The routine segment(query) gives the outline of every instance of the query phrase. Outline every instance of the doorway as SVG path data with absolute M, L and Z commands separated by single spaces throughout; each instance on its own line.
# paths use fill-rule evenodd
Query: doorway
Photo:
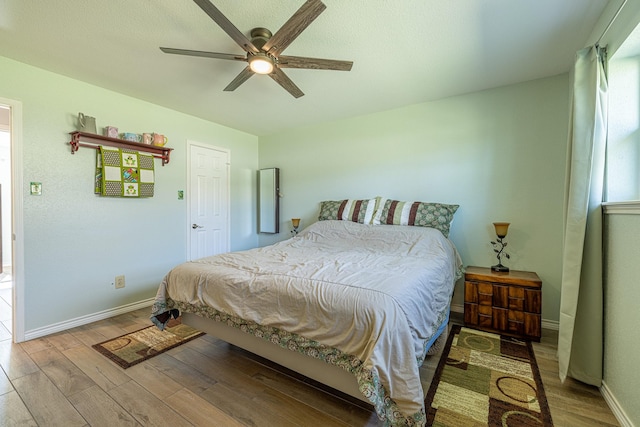
M 12 244 L 11 239 L 12 229 L 11 225 L 12 209 L 12 184 L 11 145 L 11 111 L 8 106 L 0 105 L 0 341 L 12 339 L 13 323 L 13 294 L 12 263 Z
M 25 305 L 24 300 L 24 285 L 23 205 L 20 190 L 23 184 L 22 173 L 22 106 L 21 102 L 0 97 L 0 184 L 1 188 L 0 203 L 0 223 L 1 231 L 0 244 L 2 248 L 0 282 L 0 341 L 9 340 L 16 342 L 21 342 L 25 340 L 24 318 Z

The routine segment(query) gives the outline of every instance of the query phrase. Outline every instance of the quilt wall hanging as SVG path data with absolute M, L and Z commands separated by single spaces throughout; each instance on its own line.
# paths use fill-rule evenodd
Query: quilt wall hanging
M 100 146 L 97 151 L 96 160 L 95 193 L 103 196 L 140 198 L 141 197 L 154 197 L 154 157 L 149 154 L 143 154 L 137 151 L 105 146 Z

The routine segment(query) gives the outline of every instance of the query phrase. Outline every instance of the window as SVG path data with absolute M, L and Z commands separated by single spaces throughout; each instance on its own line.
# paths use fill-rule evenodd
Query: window
M 608 67 L 609 98 L 608 117 L 608 134 L 606 188 L 606 202 L 622 202 L 636 200 L 640 200 L 640 26 L 638 26 L 609 60 Z

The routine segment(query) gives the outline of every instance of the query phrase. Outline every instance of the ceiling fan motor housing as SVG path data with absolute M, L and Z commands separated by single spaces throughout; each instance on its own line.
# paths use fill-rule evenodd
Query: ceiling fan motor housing
M 261 50 L 265 43 L 272 37 L 272 33 L 266 28 L 259 27 L 251 30 L 250 35 L 251 37 L 251 41 L 257 48 Z

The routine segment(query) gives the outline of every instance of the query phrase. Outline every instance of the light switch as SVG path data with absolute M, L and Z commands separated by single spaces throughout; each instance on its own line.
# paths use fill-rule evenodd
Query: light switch
M 30 185 L 30 194 L 33 195 L 41 195 L 42 193 L 42 184 L 39 182 L 31 182 Z

